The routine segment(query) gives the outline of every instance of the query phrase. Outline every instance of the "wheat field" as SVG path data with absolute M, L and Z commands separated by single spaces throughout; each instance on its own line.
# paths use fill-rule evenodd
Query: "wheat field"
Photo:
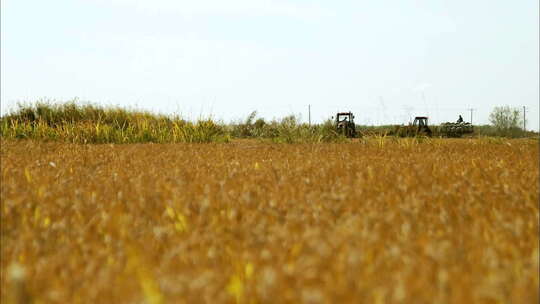
M 539 140 L 469 139 L 396 139 L 379 137 L 346 143 L 324 144 L 275 144 L 256 141 L 236 141 L 226 144 L 165 144 L 85 145 L 1 139 L 1 303 L 425 303 L 537 303 L 539 299 L 539 207 Z

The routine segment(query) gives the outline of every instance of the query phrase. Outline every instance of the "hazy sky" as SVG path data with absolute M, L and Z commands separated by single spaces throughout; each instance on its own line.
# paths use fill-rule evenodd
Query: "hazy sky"
M 189 118 L 212 115 L 226 121 L 244 117 L 254 109 L 267 118 L 299 113 L 307 121 L 307 105 L 312 104 L 312 118 L 317 122 L 338 111 L 353 110 L 360 124 L 406 123 L 413 115 L 429 115 L 434 123 L 456 119 L 460 113 L 469 121 L 468 108 L 475 108 L 473 123 L 487 123 L 490 111 L 497 105 L 528 106 L 528 128 L 539 129 L 539 8 L 537 0 L 368 1 L 343 1 L 185 0 L 1 0 L 1 108 L 3 114 L 18 101 L 31 101 L 41 98 L 64 100 L 76 97 L 97 103 L 119 105 L 165 113 L 179 113 Z

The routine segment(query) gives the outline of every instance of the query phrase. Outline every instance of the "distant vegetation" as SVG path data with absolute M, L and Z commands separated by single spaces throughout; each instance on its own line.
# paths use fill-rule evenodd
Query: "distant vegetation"
M 226 124 L 209 118 L 201 119 L 195 122 L 185 120 L 180 117 L 155 114 L 149 112 L 123 109 L 118 107 L 106 107 L 73 101 L 65 103 L 38 102 L 32 105 L 21 105 L 13 112 L 0 118 L 0 134 L 2 138 L 49 140 L 77 143 L 138 143 L 142 142 L 169 143 L 175 142 L 192 143 L 227 142 L 234 138 L 254 138 L 279 143 L 302 143 L 341 142 L 347 139 L 335 132 L 332 121 L 328 120 L 321 124 L 308 125 L 292 115 L 278 120 L 267 121 L 257 117 L 257 112 L 253 112 L 243 121 Z M 527 137 L 539 135 L 533 132 L 525 132 L 514 126 L 503 128 L 499 126 L 484 125 L 475 127 L 475 136 Z M 367 126 L 358 125 L 357 130 L 361 136 L 379 136 L 396 135 L 397 125 Z M 437 127 L 433 126 L 435 132 Z
M 474 133 L 465 135 L 464 137 L 496 137 L 515 138 L 536 137 L 540 136 L 537 132 L 531 131 L 524 131 L 520 128 L 515 127 L 502 129 L 492 125 L 474 125 Z M 386 135 L 393 136 L 399 136 L 399 132 L 396 131 L 398 126 L 396 125 L 384 125 L 382 126 L 357 126 L 357 131 L 361 132 L 365 136 L 382 136 Z M 441 136 L 437 125 L 432 125 L 431 128 L 435 137 Z
M 252 113 L 245 121 L 236 123 L 226 124 L 208 118 L 193 122 L 187 121 L 177 116 L 172 117 L 141 111 L 131 111 L 115 107 L 105 107 L 89 104 L 80 104 L 73 102 L 58 104 L 40 102 L 33 105 L 19 105 L 18 109 L 0 119 L 0 133 L 3 138 L 12 138 L 46 140 L 56 140 L 77 143 L 134 143 L 145 142 L 166 143 L 175 142 L 194 143 L 227 142 L 232 138 L 261 138 L 280 143 L 335 142 L 345 139 L 334 131 L 331 122 L 318 125 L 301 124 L 295 116 L 289 116 L 282 119 L 267 122 L 261 118 L 256 119 L 256 112 Z
M 257 138 L 268 139 L 274 142 L 289 143 L 295 143 L 338 142 L 346 139 L 337 133 L 334 128 L 332 121 L 328 120 L 322 124 L 309 125 L 305 123 L 301 123 L 298 118 L 293 115 L 288 116 L 279 120 L 266 121 L 262 118 L 257 118 L 257 112 L 253 111 L 243 122 L 229 124 L 227 128 L 233 138 Z
M 170 117 L 139 111 L 129 111 L 118 108 L 106 108 L 89 104 L 81 105 L 74 102 L 61 104 L 40 103 L 30 106 L 20 105 L 17 111 L 2 118 L 0 124 L 0 134 L 6 138 L 24 138 L 44 140 L 57 140 L 78 143 L 126 143 L 149 142 L 161 143 L 168 142 L 185 142 L 189 143 L 198 142 L 228 142 L 228 137 L 223 127 L 208 119 L 201 120 L 195 123 L 189 122 L 176 117 Z
M 474 126 L 475 130 L 474 135 L 481 136 L 500 137 L 515 138 L 534 137 L 538 137 L 539 133 L 532 131 L 523 131 L 523 129 L 516 127 L 505 129 L 501 129 L 496 127 L 492 125 L 481 125 L 477 126 Z

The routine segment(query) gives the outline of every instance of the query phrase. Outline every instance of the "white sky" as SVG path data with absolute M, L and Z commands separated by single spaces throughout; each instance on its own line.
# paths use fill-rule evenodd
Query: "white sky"
M 475 108 L 473 123 L 487 123 L 490 110 L 499 105 L 527 106 L 528 127 L 539 130 L 539 9 L 537 0 L 505 1 L 501 0 L 405 1 L 236 0 L 49 0 L 1 0 L 1 112 L 6 113 L 17 101 L 34 101 L 40 98 L 67 100 L 75 97 L 101 104 L 118 105 L 164 113 L 177 113 L 192 119 L 209 116 L 226 121 L 245 117 L 255 109 L 266 119 L 299 113 L 307 121 L 307 105 L 312 104 L 312 119 L 319 122 L 339 111 L 353 110 L 360 124 L 383 124 L 406 123 L 413 115 L 430 115 L 432 124 L 455 119 L 460 114 L 469 121 L 468 108 Z

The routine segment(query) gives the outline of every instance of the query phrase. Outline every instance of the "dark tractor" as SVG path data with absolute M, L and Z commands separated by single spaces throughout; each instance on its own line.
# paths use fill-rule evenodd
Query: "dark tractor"
M 431 129 L 429 128 L 427 123 L 428 119 L 426 116 L 416 116 L 414 119 L 413 125 L 413 129 L 412 131 L 417 133 L 414 135 L 424 135 L 431 136 Z
M 407 126 L 402 126 L 397 128 L 396 132 L 399 136 L 403 137 L 426 136 L 431 136 L 432 132 L 428 125 L 428 117 L 422 116 L 418 116 L 414 119 L 413 123 Z
M 413 123 L 414 131 L 415 129 L 417 135 L 424 135 L 431 136 L 432 132 L 428 125 L 428 117 L 422 116 L 417 116 L 414 121 Z
M 338 133 L 350 138 L 356 137 L 357 133 L 356 132 L 356 127 L 354 122 L 354 118 L 355 116 L 351 113 L 353 112 L 339 112 L 336 116 L 335 124 L 336 130 Z

